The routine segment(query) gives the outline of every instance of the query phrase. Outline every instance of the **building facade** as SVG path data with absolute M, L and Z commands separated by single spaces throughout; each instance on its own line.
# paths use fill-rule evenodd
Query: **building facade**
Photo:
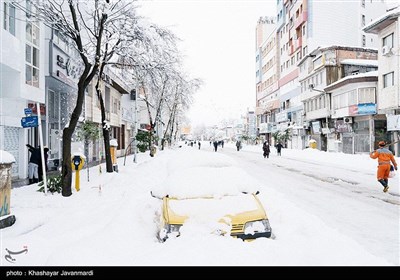
M 39 146 L 39 129 L 35 127 L 22 128 L 21 123 L 21 119 L 25 117 L 24 108 L 33 107 L 31 116 L 36 116 L 38 112 L 37 105 L 39 103 L 39 111 L 42 115 L 41 125 L 45 128 L 45 116 L 46 112 L 45 105 L 46 94 L 45 87 L 45 40 L 44 25 L 28 17 L 30 7 L 27 7 L 28 12 L 22 11 L 14 6 L 12 1 L 2 1 L 0 17 L 1 26 L 0 35 L 1 48 L 0 63 L 0 149 L 9 152 L 15 157 L 16 161 L 12 166 L 12 178 L 26 178 L 29 155 L 28 150 L 25 145 L 28 144 L 35 146 Z M 46 139 L 43 137 L 45 146 L 47 144 Z
M 316 59 L 306 66 L 303 62 L 309 58 L 311 53 L 325 46 L 342 46 L 352 48 L 359 48 L 369 50 L 380 45 L 376 36 L 365 32 L 363 28 L 376 17 L 384 13 L 387 6 L 386 1 L 353 1 L 347 2 L 339 1 L 332 3 L 325 1 L 293 0 L 277 0 L 277 8 L 276 41 L 278 70 L 277 71 L 278 83 L 275 91 L 278 107 L 274 112 L 274 118 L 269 119 L 266 124 L 259 123 L 259 132 L 271 128 L 271 133 L 282 133 L 289 132 L 290 136 L 283 145 L 289 148 L 301 149 L 307 147 L 310 139 L 310 131 L 323 129 L 322 123 L 328 123 L 329 113 L 326 108 L 330 105 L 330 99 L 321 93 L 313 92 L 313 98 L 321 94 L 319 106 L 326 106 L 319 113 L 309 111 L 303 89 L 304 85 L 305 73 L 313 75 L 310 71 L 300 68 L 322 63 Z M 328 150 L 328 134 L 313 134 L 319 138 L 319 149 Z M 329 81 L 325 86 L 345 76 L 341 75 Z M 259 102 L 261 98 L 257 97 L 257 107 L 262 107 Z M 338 15 L 347 20 L 338 20 Z M 257 87 L 257 96 L 260 96 L 259 91 Z M 318 77 L 318 79 L 326 79 L 326 77 Z M 256 114 L 261 114 L 259 109 Z
M 377 35 L 379 43 L 378 48 L 379 67 L 378 74 L 378 94 L 377 98 L 378 102 L 378 112 L 385 115 L 387 119 L 387 124 L 386 128 L 389 133 L 389 141 L 399 141 L 400 119 L 400 8 L 399 7 L 392 9 L 376 19 L 364 28 L 365 32 Z M 398 157 L 400 147 L 398 143 L 392 146 L 391 146 Z M 373 146 L 377 147 L 377 138 Z

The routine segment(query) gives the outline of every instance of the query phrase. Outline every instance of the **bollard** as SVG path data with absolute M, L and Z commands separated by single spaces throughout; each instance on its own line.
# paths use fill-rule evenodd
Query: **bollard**
M 84 164 L 85 161 L 84 156 L 76 154 L 72 158 L 72 169 L 75 170 L 75 185 L 76 191 L 79 191 L 80 189 L 80 170 L 83 168 Z

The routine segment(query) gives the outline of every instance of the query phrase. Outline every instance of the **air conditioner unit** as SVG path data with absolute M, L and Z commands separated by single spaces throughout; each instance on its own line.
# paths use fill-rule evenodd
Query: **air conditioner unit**
M 344 117 L 344 122 L 347 123 L 353 123 L 353 118 L 351 117 L 346 117 L 345 119 Z
M 382 55 L 384 56 L 388 56 L 391 52 L 391 48 L 388 46 L 383 46 L 382 51 Z

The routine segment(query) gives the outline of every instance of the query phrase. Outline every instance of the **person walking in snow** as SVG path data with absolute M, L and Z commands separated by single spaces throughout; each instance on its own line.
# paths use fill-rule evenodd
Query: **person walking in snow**
M 201 142 L 199 140 L 198 142 L 198 147 L 199 151 L 201 147 Z
M 239 151 L 241 146 L 241 142 L 239 141 L 236 142 L 237 151 Z
M 217 152 L 218 142 L 215 140 L 213 143 L 215 152 Z
M 277 155 L 280 156 L 281 156 L 281 150 L 283 146 L 280 142 L 275 146 L 277 150 Z
M 28 170 L 29 184 L 39 183 L 39 166 L 41 163 L 41 156 L 40 149 L 32 146 L 26 143 L 26 147 L 28 147 L 29 151 L 31 154 L 28 165 Z
M 263 144 L 263 155 L 265 159 L 266 157 L 269 158 L 270 150 L 269 144 L 266 140 Z
M 383 141 L 378 142 L 379 148 L 371 153 L 370 152 L 370 157 L 373 159 L 378 159 L 378 163 L 377 178 L 378 182 L 382 184 L 383 188 L 383 192 L 387 192 L 389 188 L 388 184 L 388 180 L 390 171 L 391 161 L 393 165 L 395 170 L 397 170 L 397 164 L 391 151 L 387 148 L 386 147 L 386 143 Z

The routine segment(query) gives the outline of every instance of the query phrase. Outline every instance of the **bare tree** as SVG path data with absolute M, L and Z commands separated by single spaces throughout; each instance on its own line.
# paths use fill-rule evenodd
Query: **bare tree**
M 200 79 L 189 80 L 181 74 L 174 81 L 175 85 L 173 89 L 173 94 L 166 99 L 166 106 L 169 112 L 167 125 L 164 132 L 163 138 L 161 142 L 161 149 L 164 149 L 165 141 L 167 141 L 171 144 L 173 134 L 175 129 L 176 129 L 175 122 L 179 113 L 184 112 L 190 107 L 193 98 L 193 94 L 198 90 L 202 83 Z
M 133 7 L 132 1 L 108 0 L 95 0 L 89 1 L 69 0 L 65 1 L 55 0 L 48 0 L 44 1 L 31 1 L 28 6 L 24 4 L 17 3 L 16 5 L 30 13 L 34 18 L 42 21 L 50 27 L 57 30 L 72 42 L 72 46 L 76 48 L 79 54 L 82 64 L 78 85 L 76 105 L 72 112 L 68 125 L 64 128 L 62 137 L 63 141 L 62 154 L 63 154 L 62 167 L 62 196 L 71 196 L 72 171 L 71 164 L 71 145 L 72 137 L 82 111 L 82 106 L 84 101 L 85 89 L 97 73 L 107 52 L 104 50 L 105 46 L 104 42 L 105 36 L 117 28 L 121 28 L 126 22 L 127 17 L 131 14 Z

